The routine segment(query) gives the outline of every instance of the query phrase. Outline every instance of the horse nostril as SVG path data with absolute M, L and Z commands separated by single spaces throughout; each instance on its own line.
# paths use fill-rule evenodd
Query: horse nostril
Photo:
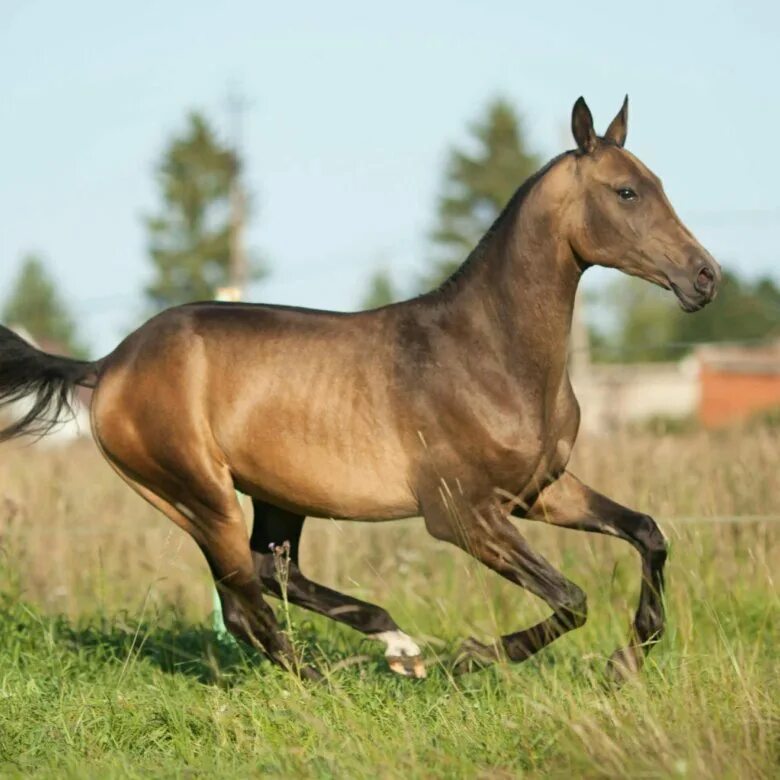
M 704 266 L 698 271 L 694 287 L 700 292 L 705 294 L 710 292 L 714 284 L 715 278 L 714 272 L 712 270 L 709 266 Z

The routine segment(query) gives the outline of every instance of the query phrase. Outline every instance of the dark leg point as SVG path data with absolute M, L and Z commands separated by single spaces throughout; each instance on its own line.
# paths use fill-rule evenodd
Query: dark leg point
M 620 685 L 637 674 L 641 667 L 643 662 L 643 649 L 636 645 L 631 645 L 624 648 L 619 649 L 614 652 L 608 661 L 605 672 L 608 682 L 614 685 Z
M 499 648 L 496 644 L 484 644 L 473 638 L 469 638 L 462 643 L 455 655 L 453 673 L 457 675 L 478 671 L 503 660 L 503 655 Z
M 315 683 L 321 683 L 325 681 L 324 676 L 315 668 L 311 666 L 302 666 L 299 671 L 299 675 L 301 679 Z

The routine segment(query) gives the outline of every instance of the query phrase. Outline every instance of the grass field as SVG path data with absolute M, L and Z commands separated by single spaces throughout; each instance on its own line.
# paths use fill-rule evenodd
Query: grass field
M 210 587 L 205 565 L 191 541 L 129 491 L 98 458 L 89 442 L 59 453 L 15 448 L 0 449 L 0 770 L 2 776 L 113 777 L 245 777 L 270 775 L 317 777 L 778 777 L 780 771 L 780 594 L 775 578 L 780 570 L 780 523 L 750 517 L 780 514 L 780 437 L 775 429 L 755 429 L 668 437 L 645 434 L 580 442 L 573 468 L 584 480 L 615 498 L 656 515 L 673 544 L 668 571 L 669 630 L 642 674 L 618 691 L 604 686 L 605 657 L 625 639 L 640 584 L 637 555 L 620 541 L 524 523 L 528 539 L 589 593 L 590 622 L 525 664 L 454 678 L 449 674 L 451 654 L 460 639 L 472 634 L 482 639 L 527 625 L 546 613 L 544 605 L 479 568 L 462 553 L 428 539 L 419 520 L 371 527 L 313 520 L 304 533 L 303 566 L 313 577 L 388 607 L 402 627 L 424 644 L 430 672 L 427 681 L 401 680 L 386 670 L 381 649 L 350 630 L 292 608 L 288 628 L 306 656 L 328 675 L 324 686 L 302 685 L 244 648 L 217 640 L 209 625 Z M 707 521 L 734 514 L 746 518 L 740 523 Z

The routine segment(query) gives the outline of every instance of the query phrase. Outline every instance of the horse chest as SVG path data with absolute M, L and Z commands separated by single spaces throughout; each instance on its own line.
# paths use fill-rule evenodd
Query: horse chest
M 495 486 L 514 493 L 525 492 L 526 488 L 546 485 L 562 473 L 568 461 L 572 446 L 572 439 L 555 435 L 542 438 L 524 439 L 515 447 L 500 454 L 492 453 L 484 458 L 481 465 Z
M 567 380 L 557 395 L 553 404 L 543 413 L 526 409 L 518 409 L 511 423 L 495 427 L 483 437 L 486 444 L 482 453 L 480 466 L 489 477 L 494 486 L 517 495 L 535 493 L 558 477 L 565 469 L 572 451 L 579 423 L 579 407 Z

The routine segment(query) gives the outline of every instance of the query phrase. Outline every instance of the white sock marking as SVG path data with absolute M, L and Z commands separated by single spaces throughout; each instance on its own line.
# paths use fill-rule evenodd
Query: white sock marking
M 401 631 L 389 631 L 373 634 L 372 638 L 386 643 L 386 649 L 385 653 L 386 657 L 412 657 L 421 655 L 421 651 L 417 644 L 407 635 Z

